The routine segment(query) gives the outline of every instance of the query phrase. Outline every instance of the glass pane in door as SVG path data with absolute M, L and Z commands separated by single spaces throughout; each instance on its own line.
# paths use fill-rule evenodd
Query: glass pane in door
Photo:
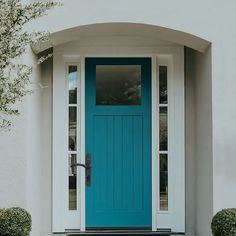
M 141 65 L 96 65 L 96 105 L 141 105 Z

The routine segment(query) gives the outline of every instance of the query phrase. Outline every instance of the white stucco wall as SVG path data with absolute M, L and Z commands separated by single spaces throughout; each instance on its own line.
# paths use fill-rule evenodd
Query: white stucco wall
M 0 208 L 10 207 L 15 206 L 19 206 L 26 207 L 26 189 L 27 191 L 26 182 L 26 162 L 27 158 L 26 153 L 26 147 L 27 145 L 25 137 L 25 132 L 27 125 L 27 109 L 25 106 L 26 103 L 22 104 L 18 104 L 19 110 L 21 112 L 21 116 L 13 121 L 19 123 L 13 127 L 12 133 L 6 132 L 1 132 L 0 135 L 0 198 Z
M 195 105 L 196 111 L 195 115 L 196 121 L 195 126 L 196 138 L 195 147 L 196 161 L 195 159 L 196 167 L 196 231 L 197 235 L 211 235 L 210 231 L 210 227 L 211 219 L 213 215 L 213 203 L 214 199 L 213 192 L 213 166 L 212 143 L 212 96 L 211 89 L 212 85 L 211 76 L 211 48 L 208 48 L 204 54 L 201 54 L 197 52 L 194 54 L 195 60 L 196 71 L 195 78 L 195 92 L 196 100 Z
M 219 0 L 195 1 L 184 0 L 176 1 L 167 0 L 163 1 L 150 0 L 146 1 L 124 0 L 117 1 L 113 0 L 96 0 L 92 1 L 78 0 L 63 1 L 64 6 L 52 11 L 47 17 L 33 24 L 33 29 L 42 29 L 57 32 L 78 26 L 99 23 L 122 22 L 141 23 L 155 25 L 192 34 L 212 42 L 211 50 L 208 49 L 204 55 L 194 52 L 190 55 L 193 59 L 194 83 L 185 85 L 195 94 L 187 93 L 196 109 L 192 113 L 191 108 L 187 113 L 189 120 L 188 127 L 195 132 L 195 137 L 191 136 L 191 144 L 186 150 L 190 157 L 187 161 L 187 176 L 193 174 L 196 180 L 192 179 L 187 180 L 187 186 L 189 190 L 186 204 L 188 208 L 187 213 L 189 232 L 197 232 L 199 236 L 205 236 L 210 235 L 208 225 L 210 216 L 217 211 L 224 207 L 236 207 L 235 173 L 236 133 L 235 119 L 236 115 L 235 103 L 236 97 L 235 89 L 236 85 L 236 65 L 235 42 L 236 35 L 235 18 L 236 3 L 232 0 L 225 2 Z M 51 82 L 49 74 L 40 74 L 39 70 L 35 75 L 35 80 L 42 78 L 42 84 L 50 86 L 37 92 L 20 105 L 22 113 L 16 121 L 11 133 L 1 133 L 0 140 L 0 158 L 1 162 L 0 171 L 0 207 L 6 207 L 16 205 L 28 208 L 32 213 L 35 220 L 32 235 L 48 235 L 51 230 L 51 214 L 48 210 L 51 206 L 51 109 Z M 188 36 L 179 34 L 171 34 L 167 31 L 163 31 L 165 39 L 174 42 L 180 42 L 191 47 Z M 55 37 L 55 43 L 64 42 L 60 37 L 66 37 L 66 32 Z M 196 49 L 204 49 L 203 45 L 197 40 L 192 46 Z M 122 28 L 116 31 L 108 33 L 112 35 L 117 32 L 122 35 Z M 76 35 L 71 34 L 67 40 L 76 39 Z M 96 34 L 105 34 L 105 31 L 98 30 Z M 208 116 L 211 107 L 213 116 Z M 163 39 L 162 34 L 155 37 Z M 211 71 L 209 65 L 212 56 Z M 212 132 L 208 129 L 212 123 Z M 127 34 L 129 30 L 125 30 L 123 35 Z M 157 33 L 150 29 L 153 35 Z M 41 71 L 50 71 L 45 68 Z M 210 103 L 212 98 L 212 107 Z M 194 151 L 195 155 L 190 153 Z
M 0 131 L 0 199 L 0 208 L 18 206 L 28 208 L 27 196 L 28 186 L 27 173 L 28 167 L 29 143 L 31 143 L 30 139 L 34 134 L 38 132 L 39 123 L 35 126 L 36 130 L 32 130 L 32 133 L 30 132 L 31 126 L 29 125 L 31 121 L 32 108 L 38 109 L 38 102 L 36 102 L 33 107 L 31 101 L 33 97 L 27 96 L 20 102 L 15 105 L 18 110 L 19 108 L 20 116 L 10 117 L 8 118 L 12 120 L 12 127 L 10 131 Z M 30 48 L 28 48 L 26 54 L 22 56 L 21 61 L 28 65 L 34 65 L 34 61 L 35 57 Z M 35 89 L 34 79 L 33 80 L 30 89 Z M 30 154 L 35 156 L 35 150 Z
M 235 70 L 236 64 L 235 45 L 232 39 L 236 36 L 235 29 L 231 29 L 233 22 L 231 21 L 226 27 L 223 33 L 219 35 L 219 41 L 215 45 L 214 49 L 212 52 L 212 78 L 213 112 L 213 160 L 214 182 L 214 212 L 227 207 L 236 207 L 236 187 L 235 189 L 236 177 L 235 167 L 236 163 L 235 159 L 236 147 L 236 127 L 235 123 L 236 113 L 235 105 L 236 95 L 235 91 L 236 85 L 236 72 Z M 231 19 L 232 19 L 232 16 L 227 16 Z
M 27 208 L 32 215 L 33 221 L 32 235 L 51 235 L 51 217 L 52 219 L 51 211 L 52 185 L 51 187 L 52 179 L 51 168 L 52 158 L 51 160 L 52 152 L 51 148 L 52 112 L 52 59 L 49 59 L 48 61 L 35 68 L 34 72 L 35 84 L 35 91 L 33 95 L 29 97 L 29 103 L 30 111 L 28 121 L 28 133 L 27 158 Z
M 185 59 L 186 77 L 185 76 L 186 106 L 186 150 L 187 176 L 186 180 L 187 186 L 187 215 L 194 220 L 192 221 L 186 220 L 190 223 L 194 223 L 193 227 L 189 228 L 190 232 L 193 228 L 197 235 L 211 235 L 210 229 L 210 225 L 213 214 L 213 202 L 214 198 L 213 193 L 213 166 L 212 143 L 212 103 L 211 82 L 211 48 L 209 47 L 204 54 L 200 53 L 186 47 Z
M 195 235 L 196 225 L 195 227 L 196 221 L 196 157 L 195 153 L 196 147 L 196 130 L 195 125 L 196 121 L 195 116 L 195 102 L 196 98 L 195 94 L 194 71 L 194 55 L 193 57 L 194 50 L 185 48 L 185 152 L 186 158 L 185 156 L 186 170 L 186 231 L 191 235 Z

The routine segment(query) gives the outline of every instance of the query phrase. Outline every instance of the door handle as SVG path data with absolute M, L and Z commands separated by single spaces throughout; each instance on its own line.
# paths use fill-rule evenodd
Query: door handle
M 78 166 L 86 168 L 85 169 L 89 168 L 84 164 L 80 163 L 75 163 L 77 164 L 72 164 L 71 167 L 77 167 Z
M 91 168 L 92 170 L 91 161 L 91 154 L 89 153 L 87 154 L 86 155 L 86 164 L 79 163 L 73 164 L 72 163 L 71 167 L 77 167 L 77 166 L 85 168 L 86 172 L 86 176 L 85 183 L 86 181 L 86 186 L 91 186 Z
M 86 186 L 91 186 L 91 174 L 92 170 L 91 159 L 91 155 L 92 154 L 88 153 L 86 155 Z

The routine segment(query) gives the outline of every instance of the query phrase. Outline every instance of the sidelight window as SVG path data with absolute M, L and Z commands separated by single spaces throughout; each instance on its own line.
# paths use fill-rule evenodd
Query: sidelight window
M 168 80 L 168 76 L 167 72 L 168 70 L 167 66 L 159 66 L 159 210 L 162 211 L 168 211 L 168 186 L 169 188 L 168 181 Z
M 68 187 L 69 185 L 68 194 L 68 206 L 69 210 L 77 210 L 77 174 L 76 167 L 73 167 L 73 164 L 77 163 L 77 151 L 78 153 L 77 146 L 77 136 L 78 130 L 77 132 L 78 126 L 77 120 L 78 104 L 77 100 L 78 78 L 78 73 L 77 66 L 75 65 L 69 65 L 68 68 L 68 122 Z

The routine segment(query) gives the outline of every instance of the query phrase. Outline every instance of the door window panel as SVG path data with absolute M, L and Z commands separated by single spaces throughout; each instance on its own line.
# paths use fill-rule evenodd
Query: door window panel
M 141 65 L 97 65 L 96 68 L 96 105 L 141 105 Z

